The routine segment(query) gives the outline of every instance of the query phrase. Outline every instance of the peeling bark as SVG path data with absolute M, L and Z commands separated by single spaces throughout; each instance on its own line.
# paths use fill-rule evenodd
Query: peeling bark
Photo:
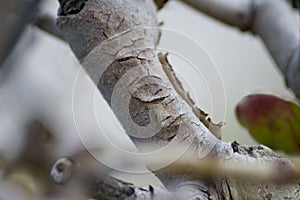
M 148 151 L 147 144 L 154 144 L 161 148 L 173 148 L 176 155 L 176 144 L 180 143 L 196 153 L 195 159 L 210 158 L 216 159 L 222 164 L 243 164 L 256 168 L 267 163 L 275 166 L 280 172 L 285 171 L 287 175 L 295 171 L 290 161 L 276 154 L 266 147 L 252 148 L 235 143 L 227 143 L 217 139 L 195 114 L 193 109 L 176 90 L 177 84 L 172 84 L 163 69 L 155 48 L 160 34 L 156 17 L 156 9 L 152 0 L 143 1 L 129 0 L 89 0 L 81 10 L 75 14 L 60 16 L 57 23 L 64 33 L 67 41 L 87 72 L 111 107 L 126 131 L 141 152 Z M 233 177 L 223 178 L 227 181 L 214 180 L 210 181 L 204 180 L 190 176 L 187 172 L 178 173 L 173 171 L 171 167 L 159 168 L 149 165 L 149 167 L 170 191 L 175 191 L 183 199 L 241 199 L 246 194 L 250 194 L 246 198 L 257 199 L 266 199 L 261 193 L 253 192 L 261 190 L 261 185 L 248 181 L 241 182 Z M 285 183 L 284 193 L 277 184 L 272 182 L 263 184 L 265 192 L 275 194 L 271 198 L 283 199 L 299 189 L 298 181 Z M 185 154 L 183 150 L 179 155 Z M 298 198 L 295 194 L 293 197 Z
M 208 128 L 211 133 L 215 135 L 220 140 L 222 135 L 221 130 L 224 124 L 223 122 L 216 124 L 211 121 L 211 119 L 207 113 L 206 113 L 195 105 L 195 103 L 190 96 L 188 92 L 185 91 L 180 80 L 176 77 L 175 72 L 169 62 L 168 63 L 167 55 L 159 54 L 159 58 L 165 73 L 172 84 L 177 93 L 183 98 L 190 107 L 192 107 L 194 113 L 203 124 Z

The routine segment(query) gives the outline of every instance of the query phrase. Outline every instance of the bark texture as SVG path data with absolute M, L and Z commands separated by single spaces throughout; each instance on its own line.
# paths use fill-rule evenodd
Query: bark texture
M 250 168 L 268 164 L 276 167 L 287 175 L 292 175 L 294 169 L 292 163 L 276 154 L 266 147 L 262 146 L 256 147 L 249 147 L 235 143 L 227 143 L 217 139 L 193 112 L 194 108 L 189 105 L 184 98 L 176 92 L 176 83 L 172 83 L 164 72 L 155 48 L 158 42 L 160 33 L 156 17 L 156 8 L 153 0 L 89 0 L 75 13 L 61 15 L 58 19 L 58 24 L 75 54 L 108 103 L 111 107 L 126 131 L 140 151 L 154 155 L 162 149 L 169 149 L 171 160 L 180 157 L 184 152 L 178 152 L 177 144 L 183 145 L 196 153 L 195 160 L 209 157 L 217 159 L 219 163 L 231 165 L 244 164 Z M 254 182 L 239 180 L 233 177 L 224 177 L 220 180 L 203 180 L 190 176 L 187 169 L 180 173 L 173 171 L 172 167 L 158 166 L 148 166 L 170 191 L 176 191 L 178 199 L 267 199 L 297 198 L 299 187 L 298 181 L 286 182 L 280 185 L 273 183 L 258 184 Z M 148 144 L 157 145 L 158 149 L 148 149 Z M 66 10 L 65 3 L 61 0 L 61 10 Z
M 102 200 L 162 200 L 160 199 L 169 200 L 176 200 L 178 199 L 175 194 L 173 194 L 162 188 L 158 187 L 154 187 L 150 185 L 148 188 L 143 188 L 137 187 L 132 184 L 107 176 L 107 177 L 94 181 L 88 189 L 88 195 L 90 198 Z

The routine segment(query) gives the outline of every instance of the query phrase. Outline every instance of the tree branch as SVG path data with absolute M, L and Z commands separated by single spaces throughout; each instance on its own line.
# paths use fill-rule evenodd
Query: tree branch
M 88 185 L 91 185 L 88 189 L 88 197 L 99 200 L 120 200 L 118 199 L 127 200 L 135 199 L 140 200 L 174 200 L 178 199 L 175 194 L 170 193 L 165 189 L 160 187 L 156 187 L 149 185 L 149 188 L 145 188 L 137 187 L 132 184 L 125 182 L 109 176 L 98 179 Z
M 58 23 L 77 58 L 81 61 L 83 66 L 117 116 L 124 128 L 140 151 L 150 153 L 157 152 L 161 149 L 169 149 L 170 157 L 177 158 L 183 154 L 178 154 L 173 150 L 178 148 L 178 142 L 196 153 L 197 159 L 212 158 L 225 165 L 228 161 L 238 164 L 243 163 L 255 168 L 267 163 L 275 166 L 282 172 L 288 174 L 294 170 L 292 163 L 288 160 L 279 156 L 263 145 L 256 148 L 249 147 L 235 143 L 227 143 L 217 139 L 197 117 L 193 112 L 193 108 L 177 93 L 172 84 L 164 72 L 155 49 L 159 36 L 159 31 L 156 17 L 155 6 L 151 0 L 146 1 L 126 0 L 120 1 L 90 0 L 78 11 L 78 5 L 72 9 L 72 14 L 68 15 L 65 11 L 58 19 Z M 272 194 L 272 198 L 279 199 L 294 197 L 295 191 L 300 189 L 296 180 L 283 184 L 287 187 L 282 191 L 277 183 L 267 183 L 259 185 L 255 182 L 243 181 L 230 177 L 219 180 L 203 180 L 189 176 L 186 171 L 179 173 L 173 171 L 171 167 L 149 165 L 156 175 L 170 191 L 174 191 L 181 194 L 180 199 L 265 199 L 267 195 Z M 62 11 L 70 10 L 66 1 L 60 0 Z M 157 145 L 158 149 L 149 149 L 148 144 Z M 262 191 L 263 186 L 263 192 L 248 193 L 248 191 Z
M 254 15 L 253 11 L 254 7 L 254 3 L 250 0 L 224 0 L 226 1 L 218 0 L 206 0 L 202 1 L 194 0 L 184 0 L 182 1 L 198 10 L 215 18 L 229 25 L 234 26 L 244 31 L 250 30 L 251 28 L 251 23 L 253 19 Z
M 1 19 L 0 24 L 1 37 L 0 40 L 0 65 L 2 65 L 5 60 L 10 53 L 17 42 L 23 31 L 26 25 L 27 24 L 31 23 L 36 15 L 40 0 L 29 0 L 25 1 L 21 0 L 12 0 L 10 1 L 1 1 L 0 16 Z
M 284 75 L 287 86 L 293 90 L 297 98 L 300 99 L 300 53 L 299 30 L 299 17 L 296 11 L 291 8 L 286 1 L 280 0 L 275 1 L 271 0 L 204 0 L 199 1 L 197 0 L 181 0 L 204 13 L 227 24 L 234 26 L 244 31 L 249 31 L 260 36 L 273 58 Z

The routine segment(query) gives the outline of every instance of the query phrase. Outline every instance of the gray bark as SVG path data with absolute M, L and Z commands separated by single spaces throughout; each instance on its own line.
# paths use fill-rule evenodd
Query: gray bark
M 58 24 L 75 54 L 87 72 L 111 107 L 126 131 L 141 152 L 147 152 L 153 156 L 157 156 L 163 147 L 169 150 L 171 157 L 177 158 L 186 152 L 177 147 L 180 144 L 196 153 L 195 160 L 206 158 L 217 159 L 219 163 L 232 166 L 239 164 L 254 168 L 268 164 L 277 168 L 285 175 L 293 175 L 294 167 L 290 161 L 277 155 L 269 149 L 262 146 L 250 148 L 236 143 L 226 143 L 216 138 L 203 123 L 199 120 L 183 97 L 177 94 L 175 88 L 164 72 L 155 48 L 160 34 L 157 23 L 155 6 L 151 0 L 144 1 L 128 0 L 89 0 L 79 11 L 70 15 L 65 13 L 58 18 Z M 290 181 L 279 185 L 272 182 L 259 184 L 249 181 L 243 181 L 231 176 L 213 180 L 207 180 L 190 176 L 187 170 L 182 172 L 174 171 L 171 166 L 154 166 L 150 164 L 148 166 L 170 191 L 175 191 L 183 199 L 272 199 L 299 198 L 299 186 L 298 181 Z M 61 4 L 61 11 L 71 10 L 66 8 L 66 4 Z M 149 149 L 148 144 L 157 145 L 158 149 Z M 151 156 L 149 156 L 149 163 L 151 163 Z

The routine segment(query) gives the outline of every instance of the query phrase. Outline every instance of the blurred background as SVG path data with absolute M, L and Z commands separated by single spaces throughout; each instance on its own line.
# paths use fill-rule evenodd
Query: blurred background
M 29 139 L 25 133 L 28 129 L 26 124 L 33 118 L 37 116 L 43 121 L 44 128 L 57 136 L 55 143 L 55 149 L 50 149 L 56 153 L 49 162 L 55 160 L 60 156 L 70 154 L 83 147 L 82 141 L 84 140 L 86 145 L 101 146 L 101 139 L 97 140 L 97 134 L 94 130 L 99 130 L 108 137 L 113 144 L 124 149 L 135 149 L 125 134 L 109 107 L 99 94 L 97 97 L 97 107 L 89 106 L 91 100 L 86 98 L 89 92 L 95 92 L 92 83 L 86 78 L 76 105 L 81 113 L 74 122 L 73 103 L 74 81 L 80 66 L 68 45 L 61 40 L 33 26 L 29 26 L 0 72 L 0 155 L 10 163 L 14 163 L 26 146 L 24 141 Z M 158 48 L 165 52 L 169 52 L 169 58 L 184 86 L 188 90 L 198 106 L 209 113 L 214 122 L 225 122 L 222 138 L 226 141 L 235 141 L 253 146 L 255 143 L 244 129 L 237 122 L 234 111 L 235 107 L 243 96 L 253 93 L 264 93 L 275 94 L 287 99 L 295 100 L 293 94 L 286 88 L 281 74 L 260 39 L 248 33 L 243 33 L 236 29 L 223 24 L 195 10 L 176 0 L 172 0 L 158 13 L 159 21 L 163 23 L 162 37 Z M 118 175 L 128 181 L 132 181 L 140 185 L 147 185 L 147 181 L 158 182 L 152 175 L 143 175 L 146 179 L 137 174 Z M 58 1 L 45 0 L 39 15 L 48 14 L 55 19 L 58 8 Z M 97 108 L 98 119 L 91 120 L 95 111 L 86 109 Z M 84 136 L 77 132 L 89 133 Z

